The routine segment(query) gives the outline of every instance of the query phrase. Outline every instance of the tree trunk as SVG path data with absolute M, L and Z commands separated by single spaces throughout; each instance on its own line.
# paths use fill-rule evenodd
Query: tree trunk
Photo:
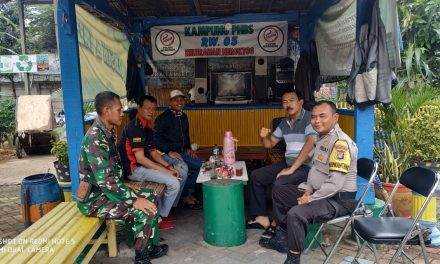
M 11 82 L 11 86 L 13 98 L 16 99 L 16 96 L 15 83 L 12 77 Z

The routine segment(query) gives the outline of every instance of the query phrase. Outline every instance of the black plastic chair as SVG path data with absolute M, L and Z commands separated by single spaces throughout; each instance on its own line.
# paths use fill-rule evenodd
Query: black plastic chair
M 272 120 L 272 132 L 274 132 L 278 126 L 281 122 L 281 121 L 285 119 L 285 117 L 277 117 Z M 284 140 L 284 138 L 273 147 L 276 148 L 280 150 L 285 151 L 286 149 L 286 144 Z
M 314 243 L 322 230 L 326 225 L 336 225 L 342 223 L 346 223 L 342 226 L 339 226 L 342 230 L 335 243 L 328 254 L 321 244 L 318 244 L 326 256 L 324 263 L 329 263 L 331 258 L 349 226 L 353 221 L 355 219 L 359 217 L 364 217 L 372 215 L 371 210 L 365 208 L 362 202 L 366 196 L 370 186 L 375 178 L 377 172 L 378 166 L 377 162 L 367 158 L 361 158 L 357 160 L 357 175 L 368 181 L 365 189 L 359 199 L 353 212 L 349 215 L 339 217 L 331 220 L 325 223 L 322 223 L 318 230 L 312 239 L 308 247 L 304 252 L 306 255 Z
M 379 263 L 379 256 L 374 244 L 400 244 L 390 263 L 394 263 L 399 256 L 407 258 L 410 262 L 414 263 L 404 251 L 404 245 L 409 244 L 420 244 L 425 262 L 428 264 L 429 260 L 426 254 L 425 243 L 422 230 L 418 223 L 419 220 L 436 190 L 439 182 L 439 175 L 432 170 L 420 167 L 412 167 L 403 172 L 399 180 L 396 184 L 394 188 L 378 218 L 362 218 L 353 220 L 353 226 L 356 236 L 362 238 L 364 241 L 353 260 L 359 263 L 357 259 L 365 246 L 369 243 L 368 248 L 374 252 L 376 263 Z M 391 216 L 387 218 L 386 214 L 390 211 L 392 198 L 400 184 L 402 184 L 426 198 L 415 219 L 404 218 Z
M 286 160 L 285 159 L 286 144 L 283 138 L 271 149 L 268 150 L 268 162 L 272 164 L 275 164 Z M 272 131 L 274 132 L 278 126 L 285 117 L 277 117 L 272 120 Z

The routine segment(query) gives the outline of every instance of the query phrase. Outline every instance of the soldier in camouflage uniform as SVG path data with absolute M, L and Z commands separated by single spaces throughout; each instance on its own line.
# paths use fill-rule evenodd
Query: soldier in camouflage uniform
M 88 216 L 95 216 L 106 220 L 111 219 L 116 220 L 120 220 L 132 226 L 132 229 L 136 235 L 135 246 L 135 264 L 150 264 L 149 250 L 153 234 L 152 225 L 158 216 L 155 201 L 156 196 L 148 189 L 138 190 L 134 185 L 123 183 L 122 178 L 123 174 L 121 161 L 116 147 L 113 132 L 114 126 L 121 124 L 123 114 L 119 96 L 111 92 L 106 91 L 98 94 L 95 98 L 95 108 L 98 113 L 98 117 L 83 139 L 80 152 L 79 169 L 81 180 L 90 183 L 92 187 L 90 194 L 83 202 L 78 202 L 77 205 L 81 213 Z

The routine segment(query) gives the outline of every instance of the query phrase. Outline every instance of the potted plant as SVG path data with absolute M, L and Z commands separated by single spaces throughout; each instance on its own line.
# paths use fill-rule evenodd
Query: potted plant
M 59 181 L 62 182 L 70 182 L 70 176 L 69 165 L 68 154 L 67 143 L 65 140 L 61 140 L 54 143 L 53 144 L 51 151 L 50 151 L 52 155 L 53 155 L 58 159 L 54 163 L 55 170 Z
M 378 162 L 378 176 L 384 189 L 390 194 L 395 186 L 395 184 L 404 170 L 408 168 L 407 155 L 403 148 L 403 147 L 395 133 L 391 132 L 388 144 L 384 141 L 381 143 L 382 147 L 374 146 L 374 154 L 375 158 Z M 411 217 L 412 201 L 412 194 L 411 190 L 403 185 L 400 185 L 393 198 L 392 204 L 394 205 L 393 209 L 399 216 L 406 217 Z M 376 197 L 385 201 L 385 198 L 379 189 L 379 185 L 375 182 Z
M 404 133 L 405 147 L 408 151 L 411 166 L 420 166 L 429 168 L 435 171 L 440 171 L 440 114 L 440 104 L 437 102 L 432 102 L 431 104 L 421 107 L 413 117 L 408 120 L 408 126 Z M 430 201 L 427 209 L 420 219 L 422 224 L 431 229 L 431 233 L 430 237 L 431 241 L 431 245 L 440 246 L 440 232 L 437 228 L 436 205 L 436 200 L 435 198 Z M 413 212 L 416 212 L 422 206 L 425 201 L 424 197 L 416 193 L 413 193 L 412 204 Z
M 432 115 L 430 121 L 427 120 L 429 113 L 427 106 L 432 105 L 432 101 L 439 97 L 439 91 L 431 86 L 420 82 L 418 85 L 412 88 L 401 87 L 397 87 L 392 90 L 392 104 L 386 107 L 382 105 L 378 106 L 376 113 L 376 124 L 375 147 L 374 155 L 379 164 L 379 176 L 381 180 L 386 183 L 395 183 L 405 169 L 410 166 L 410 160 L 418 157 L 419 163 L 426 152 L 433 152 L 431 148 L 438 147 L 438 143 L 432 140 L 421 145 L 420 142 L 430 137 L 427 133 L 428 127 L 422 128 L 429 125 L 430 135 L 434 134 L 439 129 L 435 127 L 436 116 Z M 412 195 L 409 189 L 401 189 L 395 196 L 394 203 L 397 198 L 402 203 L 396 211 L 403 211 L 399 214 L 406 216 L 410 216 L 412 203 Z M 392 190 L 392 185 L 385 184 L 384 188 L 389 192 Z M 400 195 L 400 191 L 405 192 Z M 380 196 L 379 192 L 376 193 Z
M 378 176 L 384 184 L 384 189 L 390 192 L 401 173 L 411 165 L 409 161 L 411 155 L 417 147 L 417 143 L 412 147 L 408 147 L 406 135 L 412 120 L 423 106 L 428 105 L 432 100 L 438 96 L 439 92 L 430 86 L 424 84 L 420 84 L 412 88 L 402 87 L 397 87 L 392 90 L 392 102 L 390 106 L 379 105 L 376 110 L 376 129 L 374 155 L 379 164 Z M 402 216 L 411 216 L 412 194 L 410 190 L 401 185 L 393 200 L 396 205 L 395 211 Z M 376 197 L 381 198 L 380 192 L 376 191 Z

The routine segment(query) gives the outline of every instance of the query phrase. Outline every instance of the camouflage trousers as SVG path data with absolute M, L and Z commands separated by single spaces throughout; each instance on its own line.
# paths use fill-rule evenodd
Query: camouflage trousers
M 106 202 L 97 208 L 94 208 L 93 213 L 89 216 L 95 216 L 107 220 L 116 220 L 130 226 L 136 237 L 135 242 L 135 250 L 140 250 L 149 249 L 154 235 L 154 232 L 159 230 L 153 230 L 153 223 L 158 220 L 159 214 L 153 215 L 147 214 L 140 210 L 135 210 L 132 206 L 125 203 L 117 203 L 108 199 Z M 139 197 L 143 197 L 150 201 L 155 202 L 156 196 L 152 194 L 150 189 L 143 189 L 136 193 Z

